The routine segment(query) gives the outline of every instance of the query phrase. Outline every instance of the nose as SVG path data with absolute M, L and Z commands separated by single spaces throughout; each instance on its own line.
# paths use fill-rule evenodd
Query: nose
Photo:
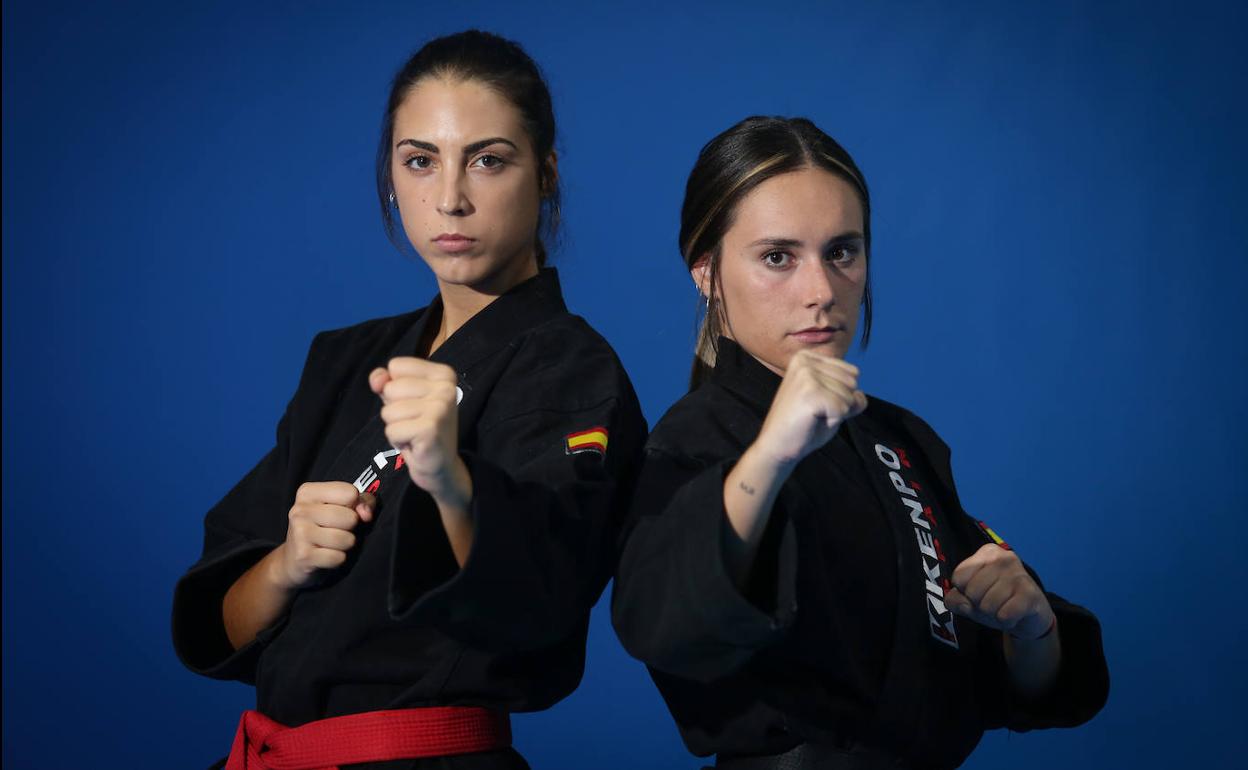
M 437 207 L 439 213 L 450 216 L 463 216 L 472 213 L 472 206 L 464 188 L 466 175 L 462 171 L 455 169 L 449 169 L 443 176 L 442 184 Z
M 810 308 L 828 308 L 836 304 L 836 297 L 834 283 L 831 273 L 835 268 L 827 264 L 821 259 L 803 259 L 799 264 L 799 273 L 798 277 L 801 282 L 804 306 Z

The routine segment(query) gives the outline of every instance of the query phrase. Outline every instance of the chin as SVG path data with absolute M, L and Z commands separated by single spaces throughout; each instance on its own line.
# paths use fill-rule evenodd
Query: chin
M 844 359 L 847 352 L 847 348 L 835 340 L 826 343 L 810 344 L 800 344 L 791 351 L 795 353 L 799 350 L 807 350 L 829 357 Z
M 490 277 L 488 272 L 476 269 L 456 268 L 433 271 L 441 283 L 453 285 L 473 286 L 486 281 Z
M 425 259 L 427 265 L 440 282 L 456 285 L 472 285 L 488 279 L 492 275 L 498 272 L 497 267 L 489 264 L 487 260 L 478 255 L 462 254 L 464 255 L 439 255 L 432 259 Z

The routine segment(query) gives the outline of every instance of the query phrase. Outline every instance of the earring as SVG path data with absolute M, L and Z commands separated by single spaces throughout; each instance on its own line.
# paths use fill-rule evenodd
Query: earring
M 390 206 L 396 206 L 396 197 L 394 192 L 390 191 L 388 198 Z

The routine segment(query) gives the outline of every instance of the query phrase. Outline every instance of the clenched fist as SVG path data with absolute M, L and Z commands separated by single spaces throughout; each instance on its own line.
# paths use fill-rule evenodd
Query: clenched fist
M 306 585 L 318 570 L 338 568 L 346 561 L 347 553 L 355 546 L 356 538 L 352 531 L 361 521 L 370 521 L 376 501 L 371 494 L 361 493 L 349 482 L 305 482 L 298 489 L 294 504 L 288 514 L 288 530 L 285 542 L 277 550 L 276 583 L 283 588 L 292 589 Z
M 956 567 L 952 576 L 953 587 L 946 592 L 945 603 L 950 609 L 983 625 L 1000 630 L 1018 639 L 1033 640 L 1045 635 L 1053 626 L 1055 615 L 1044 593 L 1023 566 L 1015 552 L 990 543 L 983 546 L 974 554 Z
M 807 350 L 800 350 L 791 358 L 782 381 L 754 445 L 756 449 L 775 462 L 786 465 L 794 464 L 829 441 L 844 421 L 862 412 L 867 407 L 867 398 L 857 385 L 859 371 L 857 367 L 842 360 Z
M 388 441 L 401 452 L 413 482 L 426 491 L 438 502 L 460 508 L 466 507 L 472 496 L 471 481 L 467 469 L 458 453 L 457 375 L 449 366 L 413 357 L 398 357 L 390 360 L 387 367 L 374 369 L 369 376 L 370 388 L 382 398 L 381 416 Z

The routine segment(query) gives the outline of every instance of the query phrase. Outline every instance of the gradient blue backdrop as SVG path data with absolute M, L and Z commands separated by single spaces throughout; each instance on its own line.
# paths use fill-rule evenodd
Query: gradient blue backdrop
M 652 424 L 683 391 L 696 300 L 674 243 L 684 179 L 701 144 L 747 113 L 807 114 L 854 152 L 874 191 L 876 330 L 870 352 L 857 355 L 867 389 L 923 414 L 953 446 L 963 501 L 1015 544 L 1055 588 L 1099 612 L 1114 683 L 1107 709 L 1075 731 L 987 735 L 968 768 L 1227 767 L 1248 747 L 1242 730 L 1245 440 L 1246 72 L 1244 5 L 1201 2 L 1003 3 L 642 3 L 605 11 L 568 3 L 171 3 L 5 2 L 3 12 L 3 759 L 6 767 L 198 767 L 225 752 L 250 689 L 191 676 L 173 657 L 167 627 L 172 583 L 199 553 L 201 514 L 265 452 L 314 332 L 424 305 L 434 290 L 428 273 L 390 248 L 380 229 L 370 166 L 390 74 L 427 37 L 478 25 L 521 40 L 548 73 L 560 121 L 566 224 L 558 264 L 570 304 L 611 340 L 629 369 Z M 583 686 L 551 712 L 517 718 L 517 742 L 536 768 L 695 768 L 641 665 L 624 655 L 608 625 L 605 600 L 596 608 Z

